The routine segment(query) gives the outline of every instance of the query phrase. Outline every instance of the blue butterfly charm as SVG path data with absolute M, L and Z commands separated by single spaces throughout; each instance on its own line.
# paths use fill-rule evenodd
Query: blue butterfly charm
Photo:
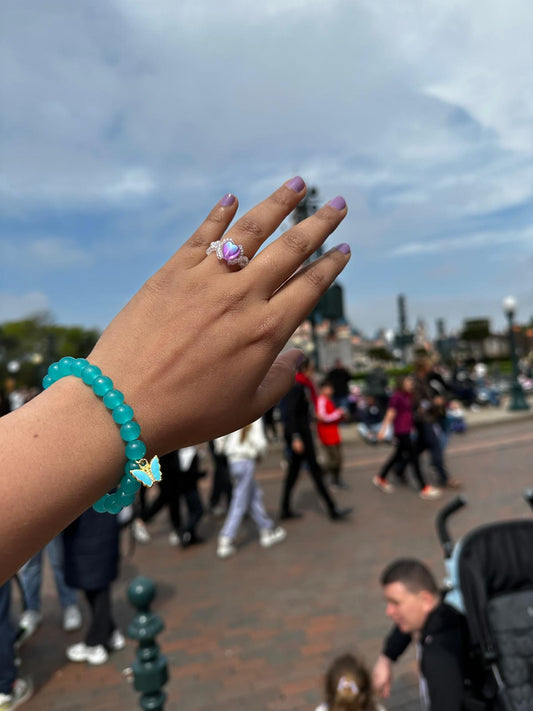
M 148 487 L 152 486 L 154 482 L 161 481 L 161 469 L 159 460 L 157 455 L 152 458 L 150 462 L 144 458 L 137 461 L 134 463 L 140 468 L 130 470 L 130 474 L 142 484 Z

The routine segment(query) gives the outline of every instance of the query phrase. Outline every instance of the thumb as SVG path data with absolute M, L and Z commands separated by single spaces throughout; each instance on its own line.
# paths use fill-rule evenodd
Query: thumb
M 254 400 L 254 407 L 260 415 L 279 402 L 293 385 L 298 365 L 302 362 L 304 355 L 299 349 L 290 349 L 280 354 L 274 362 L 257 390 Z

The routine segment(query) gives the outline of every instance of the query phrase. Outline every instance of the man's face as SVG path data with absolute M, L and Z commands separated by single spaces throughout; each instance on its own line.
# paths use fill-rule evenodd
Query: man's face
M 420 631 L 423 627 L 428 614 L 432 610 L 436 603 L 434 596 L 427 591 L 414 592 L 410 592 L 402 582 L 395 582 L 383 587 L 386 604 L 386 613 L 400 629 L 403 633 L 414 633 Z

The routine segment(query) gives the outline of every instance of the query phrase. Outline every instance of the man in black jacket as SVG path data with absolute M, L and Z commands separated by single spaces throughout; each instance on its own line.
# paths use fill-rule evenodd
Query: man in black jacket
M 322 469 L 318 463 L 311 428 L 311 418 L 314 413 L 314 404 L 316 400 L 316 392 L 310 376 L 312 371 L 312 364 L 306 359 L 300 364 L 294 385 L 284 399 L 281 406 L 284 422 L 284 431 L 288 461 L 288 468 L 283 487 L 280 515 L 282 519 L 298 518 L 301 514 L 294 511 L 291 504 L 291 495 L 299 474 L 302 465 L 305 461 L 318 494 L 323 500 L 328 510 L 329 516 L 332 520 L 339 520 L 345 518 L 353 510 L 349 508 L 339 509 L 332 498 L 324 483 Z
M 392 665 L 412 641 L 416 644 L 419 669 L 420 700 L 423 711 L 460 711 L 464 709 L 466 668 L 467 636 L 464 616 L 449 605 L 443 602 L 434 577 L 424 564 L 414 559 L 399 559 L 390 564 L 382 574 L 381 581 L 387 605 L 386 612 L 396 625 L 385 641 L 383 649 L 373 669 L 373 683 L 378 693 L 385 698 L 389 695 L 392 678 Z

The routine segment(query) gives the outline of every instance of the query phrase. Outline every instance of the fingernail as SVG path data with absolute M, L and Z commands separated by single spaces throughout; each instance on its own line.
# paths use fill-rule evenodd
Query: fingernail
M 300 176 L 296 176 L 290 180 L 285 185 L 297 193 L 302 191 L 305 186 L 304 180 Z
M 336 248 L 337 250 L 346 255 L 347 255 L 351 253 L 351 249 L 348 243 L 340 243 Z
M 219 204 L 222 206 L 229 206 L 233 205 L 235 201 L 235 197 L 232 193 L 228 193 L 221 199 Z
M 328 202 L 327 204 L 335 209 L 339 210 L 343 210 L 346 206 L 346 202 L 342 196 L 338 196 Z

